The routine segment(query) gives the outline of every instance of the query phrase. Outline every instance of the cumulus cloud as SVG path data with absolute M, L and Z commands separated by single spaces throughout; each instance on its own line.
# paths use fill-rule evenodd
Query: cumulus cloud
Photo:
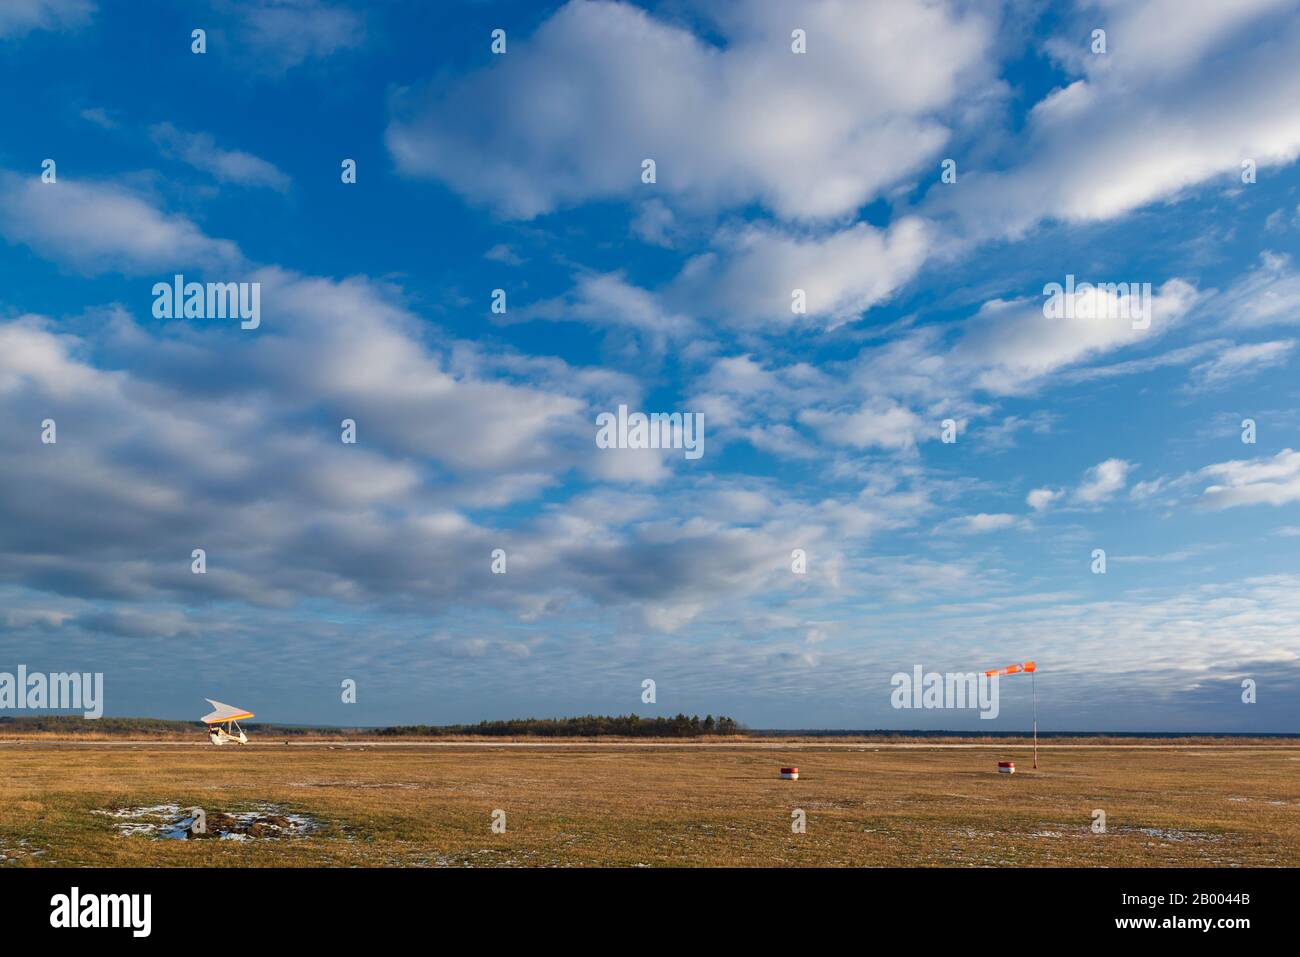
M 1127 474 L 1133 468 L 1133 464 L 1117 458 L 1110 458 L 1091 468 L 1086 472 L 1080 484 L 1075 491 L 1074 497 L 1077 501 L 1087 504 L 1097 504 L 1110 498 L 1125 487 Z
M 1158 288 L 1143 307 L 1150 310 L 1149 328 L 1141 328 L 1145 320 L 1134 320 L 1141 299 L 1111 290 L 1094 290 L 1076 295 L 1076 305 L 1089 296 L 1094 307 L 1086 319 L 1079 310 L 1073 318 L 1053 318 L 1044 313 L 1045 299 L 1005 301 L 997 299 L 984 304 L 976 315 L 964 324 L 950 356 L 951 365 L 968 372 L 977 386 L 993 393 L 1014 393 L 1031 389 L 1055 372 L 1117 350 L 1150 341 L 1166 333 L 1183 318 L 1198 300 L 1197 290 L 1183 279 L 1170 279 Z
M 674 280 L 653 291 L 631 284 L 622 274 L 580 275 L 568 296 L 538 304 L 526 312 L 525 316 L 584 321 L 599 326 L 621 325 L 654 333 L 661 341 L 680 340 L 696 332 L 702 322 L 734 329 L 776 333 L 802 327 L 830 330 L 859 318 L 866 310 L 885 301 L 917 274 L 927 258 L 931 237 L 924 220 L 906 217 L 882 230 L 861 222 L 842 229 L 796 231 L 755 223 L 721 228 L 714 236 L 709 250 L 690 257 Z
M 990 82 L 994 23 L 982 12 L 946 2 L 812 3 L 801 5 L 799 21 L 816 56 L 791 54 L 791 22 L 784 4 L 760 0 L 717 10 L 721 43 L 625 3 L 573 1 L 545 20 L 532 36 L 510 35 L 508 55 L 469 76 L 430 82 L 396 97 L 386 140 L 398 169 L 409 175 L 439 178 L 475 201 L 489 203 L 506 217 L 529 218 L 580 201 L 652 191 L 680 203 L 713 208 L 758 201 L 786 220 L 811 220 L 848 214 L 934 157 L 950 136 L 949 118 L 973 83 Z M 653 157 L 658 169 L 655 187 L 641 185 L 641 162 Z
M 813 409 L 804 410 L 798 417 L 801 422 L 812 427 L 827 440 L 835 444 L 863 448 L 907 449 L 914 446 L 918 437 L 928 425 L 913 412 L 901 405 L 878 401 L 852 411 L 825 411 Z
M 765 326 L 788 327 L 810 323 L 829 328 L 854 319 L 874 305 L 885 300 L 917 273 L 927 257 L 930 237 L 924 220 L 906 216 L 886 229 L 876 229 L 864 223 L 826 233 L 802 235 L 771 227 L 754 225 L 722 230 L 714 239 L 715 250 L 689 260 L 665 297 L 683 310 L 693 308 L 718 321 L 741 327 Z M 806 312 L 795 313 L 793 291 L 802 290 Z
M 626 380 L 612 373 L 575 369 L 559 360 L 435 347 L 426 322 L 408 310 L 401 289 L 361 277 L 334 280 L 267 266 L 248 268 L 262 286 L 264 322 L 252 336 L 206 323 L 139 321 L 125 308 L 108 309 L 78 335 L 36 315 L 0 323 L 0 396 L 13 414 L 0 423 L 0 442 L 31 445 L 24 423 L 57 420 L 60 442 L 0 461 L 0 582 L 111 602 L 230 601 L 287 610 L 308 599 L 428 612 L 471 601 L 528 618 L 581 602 L 627 608 L 646 627 L 665 632 L 683 627 L 720 601 L 759 591 L 783 576 L 791 538 L 813 547 L 831 534 L 866 536 L 924 510 L 915 490 L 875 487 L 851 504 L 772 501 L 752 528 L 733 528 L 715 519 L 709 495 L 725 489 L 699 478 L 670 513 L 652 497 L 529 511 L 504 530 L 470 509 L 519 507 L 575 469 L 593 483 L 646 484 L 681 466 L 679 457 L 660 455 L 646 471 L 642 457 L 594 448 L 593 407 L 629 390 Z M 95 254 L 134 268 L 161 255 L 118 224 L 98 236 Z M 76 183 L 74 198 L 92 210 L 120 195 L 108 188 Z M 503 545 L 509 549 L 510 589 L 490 574 L 486 556 Z M 190 247 L 170 250 L 169 265 L 211 249 L 211 242 L 194 227 Z M 64 262 L 85 263 L 84 248 L 66 241 L 39 247 Z M 86 627 L 163 635 L 166 630 L 87 617 Z M 163 213 L 136 196 L 126 206 L 144 223 L 169 221 Z M 191 575 L 188 556 L 195 546 L 208 550 L 208 574 Z M 357 421 L 358 446 L 340 444 L 338 428 L 343 417 Z M 824 580 L 831 584 L 839 561 L 831 547 L 820 553 Z M 131 356 L 130 368 L 102 368 L 89 359 L 108 361 Z M 754 373 L 738 361 L 728 371 L 734 382 Z
M 647 336 L 661 346 L 668 341 L 684 338 L 697 330 L 697 324 L 689 315 L 674 311 L 653 293 L 629 283 L 622 273 L 587 273 L 579 276 L 572 291 L 562 298 L 540 302 L 522 311 L 521 316 L 582 321 L 607 328 L 626 327 Z
M 1210 482 L 1203 490 L 1203 500 L 1209 507 L 1221 509 L 1247 505 L 1264 504 L 1277 506 L 1300 501 L 1300 453 L 1287 448 L 1272 457 L 1262 457 L 1246 460 L 1235 460 L 1207 466 L 1200 471 L 1201 477 Z
M 967 419 L 990 412 L 977 396 L 1017 396 L 1042 390 L 1056 377 L 1089 373 L 1089 365 L 1118 352 L 1154 344 L 1178 326 L 1202 297 L 1195 288 L 1182 279 L 1170 279 L 1144 299 L 1145 320 L 1125 315 L 1129 295 L 1111 290 L 1080 293 L 1075 302 L 1092 295 L 1098 318 L 1048 318 L 1043 299 L 990 300 L 965 319 L 904 332 L 843 362 L 815 366 L 803 362 L 769 369 L 747 355 L 719 358 L 699 385 L 698 398 L 709 410 L 711 421 L 760 448 L 791 457 L 807 457 L 808 451 L 791 426 L 803 426 L 833 445 L 910 451 L 924 435 L 937 434 L 937 422 L 954 417 L 965 430 Z M 1025 429 L 1046 432 L 1051 417 L 1037 412 L 1033 417 L 1008 419 L 988 437 L 994 448 L 1006 448 L 1007 433 Z M 1205 355 L 1203 348 L 1162 358 L 1135 360 L 1131 372 L 1143 371 L 1150 362 L 1182 362 Z M 1122 362 L 1107 374 L 1124 373 Z M 761 416 L 763 424 L 742 420 Z
M 43 183 L 37 175 L 23 176 L 0 170 L 0 233 L 10 242 L 27 244 L 39 253 L 88 273 L 116 270 L 136 274 L 168 269 L 180 264 L 227 266 L 238 264 L 242 260 L 234 243 L 206 236 L 196 224 L 180 214 L 165 214 L 148 200 L 113 183 L 60 180 L 56 183 Z
M 629 226 L 633 234 L 650 244 L 666 247 L 673 246 L 673 233 L 676 222 L 676 218 L 671 208 L 660 199 L 651 199 L 642 204 L 640 210 Z
M 1026 497 L 1026 503 L 1036 512 L 1043 512 L 1055 501 L 1061 497 L 1062 491 L 1044 487 L 1031 490 Z
M 36 316 L 0 324 L 0 397 L 14 414 L 0 423 L 0 441 L 31 445 L 24 423 L 50 417 L 60 424 L 59 443 L 0 461 L 0 581 L 113 601 L 230 600 L 285 609 L 310 598 L 399 609 L 441 609 L 468 602 L 527 615 L 576 600 L 637 609 L 651 628 L 673 630 L 717 601 L 759 589 L 782 569 L 791 520 L 800 522 L 799 540 L 815 544 L 833 520 L 868 532 L 876 520 L 831 510 L 814 521 L 771 506 L 758 528 L 734 529 L 704 516 L 708 501 L 696 492 L 669 514 L 652 498 L 590 503 L 513 521 L 505 531 L 467 513 L 483 505 L 478 482 L 465 488 L 440 476 L 489 470 L 503 508 L 522 503 L 586 456 L 594 478 L 606 464 L 630 461 L 616 451 L 555 453 L 570 426 L 590 432 L 578 399 L 498 382 L 449 377 L 415 339 L 401 339 L 378 298 L 356 338 L 322 335 L 342 311 L 356 321 L 367 315 L 365 286 L 260 273 L 268 290 L 294 289 L 302 310 L 238 353 L 248 372 L 238 380 L 210 382 L 196 391 L 197 356 L 174 384 L 148 374 L 98 370 L 80 359 L 86 344 Z M 508 548 L 510 589 L 489 573 L 488 557 L 495 546 Z M 340 444 L 337 424 L 348 409 L 358 422 L 359 446 Z M 222 350 L 218 333 L 186 335 L 190 350 Z M 193 546 L 208 550 L 208 575 L 191 575 L 188 557 Z M 288 347 L 311 372 L 299 377 L 273 353 Z M 130 318 L 118 315 L 116 333 L 138 338 L 144 330 L 121 330 Z M 360 369 L 341 377 L 342 364 L 361 355 Z M 359 352 L 366 338 L 381 339 L 370 352 Z
M 1046 95 L 1033 109 L 1021 138 L 1008 151 L 1010 162 L 1001 170 L 975 169 L 963 173 L 961 191 L 942 189 L 931 192 L 932 209 L 956 212 L 968 236 L 1019 236 L 1045 218 L 1078 224 L 1111 219 L 1219 177 L 1239 177 L 1243 160 L 1251 159 L 1261 168 L 1294 162 L 1300 150 L 1300 20 L 1294 16 L 1295 0 L 1258 0 L 1226 6 L 1213 0 L 1118 2 L 1107 1 L 1101 14 L 1083 4 L 1060 40 L 1048 46 L 1078 78 Z M 1085 38 L 1103 22 L 1107 32 L 1107 53 L 1092 55 Z M 1211 50 L 1217 63 L 1214 70 L 1201 69 Z

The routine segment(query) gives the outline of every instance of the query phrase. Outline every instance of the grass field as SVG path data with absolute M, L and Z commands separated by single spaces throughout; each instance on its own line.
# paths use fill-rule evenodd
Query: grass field
M 67 746 L 35 741 L 0 746 L 0 852 L 7 866 L 665 866 L 1066 866 L 1300 866 L 1300 741 L 1250 747 L 1228 744 L 1137 747 L 1046 747 L 1034 772 L 1028 752 L 997 744 L 964 749 L 887 747 L 870 743 L 832 749 L 781 742 L 773 747 L 628 747 L 606 744 L 505 748 L 484 744 L 439 748 L 294 746 L 262 740 L 245 747 L 178 747 L 155 743 Z M 114 811 L 162 804 L 203 807 L 209 816 L 273 804 L 280 812 L 310 815 L 321 827 L 309 836 L 276 840 L 164 840 L 118 833 Z M 806 833 L 792 833 L 792 811 L 806 813 Z M 798 765 L 800 781 L 780 780 L 779 766 Z M 505 811 L 506 833 L 492 833 L 492 812 Z M 1106 833 L 1092 832 L 1094 809 L 1106 812 Z M 1015 759 L 1018 774 L 998 775 L 996 761 Z

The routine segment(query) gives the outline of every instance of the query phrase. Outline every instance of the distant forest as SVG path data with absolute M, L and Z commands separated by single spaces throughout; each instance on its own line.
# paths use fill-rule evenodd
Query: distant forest
M 620 716 L 593 715 L 556 719 L 538 719 L 534 718 L 488 721 L 470 725 L 435 726 L 425 725 L 399 726 L 375 729 L 374 734 L 384 736 L 429 736 L 452 735 L 574 737 L 618 736 L 623 737 L 693 737 L 707 735 L 734 735 L 743 733 L 741 726 L 731 718 L 679 714 L 674 717 L 646 718 L 631 714 Z

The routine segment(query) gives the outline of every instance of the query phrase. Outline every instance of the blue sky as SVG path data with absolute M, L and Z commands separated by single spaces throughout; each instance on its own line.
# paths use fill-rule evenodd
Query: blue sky
M 604 712 L 727 713 L 754 727 L 1027 727 L 1029 689 L 1009 678 L 996 722 L 970 712 L 893 710 L 889 676 L 901 670 L 970 671 L 1035 658 L 1044 729 L 1294 731 L 1300 718 L 1300 457 L 1296 333 L 1300 317 L 1300 19 L 1294 2 L 865 3 L 347 3 L 313 0 L 188 3 L 22 0 L 0 10 L 0 167 L 0 670 L 104 671 L 107 714 L 196 717 L 213 696 L 279 721 L 368 724 Z M 154 318 L 152 286 L 179 273 L 197 282 L 260 282 L 262 323 Z M 704 414 L 705 454 L 596 447 L 596 415 L 618 408 Z M 1151 285 L 1150 321 L 1048 317 L 1043 288 L 1067 279 Z M 191 574 L 191 549 L 206 549 L 207 574 Z M 1135 301 L 1103 293 L 1088 301 L 1117 309 Z M 357 443 L 340 442 L 342 419 L 357 421 Z M 206 29 L 207 53 L 191 52 L 193 29 Z M 44 419 L 57 421 L 57 443 L 40 442 Z M 357 703 L 339 700 L 345 678 L 357 681 Z

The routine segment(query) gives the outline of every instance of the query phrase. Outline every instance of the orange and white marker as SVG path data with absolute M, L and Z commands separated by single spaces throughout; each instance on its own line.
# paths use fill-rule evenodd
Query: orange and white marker
M 1015 773 L 1015 766 L 1013 762 L 1009 761 L 998 762 L 998 769 L 999 773 L 1011 774 Z
M 984 672 L 985 676 L 990 677 L 998 677 L 1021 673 L 1036 673 L 1036 664 L 1033 660 L 1018 664 L 1014 664 L 1003 668 L 988 670 Z
M 792 780 L 797 780 L 799 776 L 799 769 L 796 767 L 784 767 L 780 769 L 781 778 L 785 779 Z

